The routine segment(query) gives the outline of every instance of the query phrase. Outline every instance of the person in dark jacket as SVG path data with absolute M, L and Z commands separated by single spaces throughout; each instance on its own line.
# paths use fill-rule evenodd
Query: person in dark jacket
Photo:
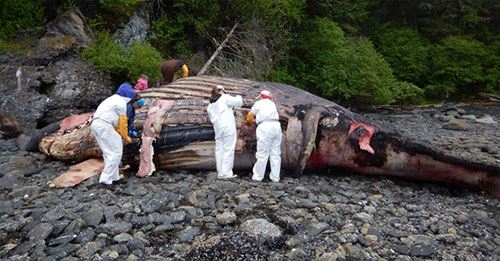
M 188 77 L 188 69 L 187 64 L 186 66 L 182 60 L 180 60 L 179 60 L 174 59 L 163 62 L 160 69 L 163 77 L 164 84 L 168 84 L 172 82 L 174 74 L 181 69 L 182 69 L 183 73 L 183 78 Z
M 127 113 L 128 127 L 128 132 L 129 136 L 134 137 L 138 136 L 137 135 L 137 131 L 134 126 L 135 110 L 140 108 L 144 106 L 145 102 L 144 98 L 141 98 L 139 94 L 136 94 L 136 98 L 133 102 L 129 102 L 127 105 L 127 110 L 126 115 Z

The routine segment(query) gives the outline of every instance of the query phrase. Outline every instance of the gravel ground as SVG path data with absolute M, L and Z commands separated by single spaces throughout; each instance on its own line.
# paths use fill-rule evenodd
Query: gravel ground
M 307 173 L 298 179 L 284 177 L 280 183 L 272 183 L 267 178 L 261 183 L 253 182 L 246 172 L 235 180 L 217 180 L 214 171 L 194 172 L 158 172 L 152 177 L 141 179 L 128 172 L 124 183 L 115 185 L 111 191 L 97 186 L 97 176 L 85 181 L 74 188 L 58 189 L 48 187 L 47 183 L 70 166 L 62 162 L 54 161 L 42 154 L 18 151 L 15 140 L 0 140 L 0 258 L 4 260 L 275 260 L 483 260 L 500 260 L 500 202 L 487 193 L 455 187 L 377 177 L 357 175 L 330 170 L 319 173 Z M 362 114 L 386 126 L 392 126 L 408 135 L 433 144 L 455 155 L 467 157 L 476 161 L 499 165 L 500 131 L 499 107 L 466 106 L 457 108 L 477 117 L 489 113 L 497 123 L 488 124 L 467 120 L 470 128 L 464 131 L 453 131 L 441 128 L 440 116 L 444 113 L 436 109 L 418 109 L 408 113 L 378 112 L 366 112 Z

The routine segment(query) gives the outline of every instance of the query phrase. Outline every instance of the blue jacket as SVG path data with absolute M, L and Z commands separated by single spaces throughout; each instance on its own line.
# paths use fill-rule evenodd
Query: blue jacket
M 132 102 L 129 102 L 127 105 L 127 111 L 126 113 L 128 121 L 128 131 L 135 131 L 134 126 L 135 110 L 133 107 Z

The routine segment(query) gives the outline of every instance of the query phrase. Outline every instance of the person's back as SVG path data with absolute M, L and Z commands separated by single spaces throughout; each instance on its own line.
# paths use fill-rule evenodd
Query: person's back
M 215 102 L 209 104 L 207 110 L 210 120 L 214 124 L 219 121 L 223 121 L 230 125 L 235 125 L 235 120 L 234 115 L 232 110 L 233 106 L 241 106 L 242 102 L 240 103 L 241 98 L 231 96 L 226 94 L 222 94 Z
M 279 182 L 280 178 L 281 155 L 281 150 L 282 132 L 279 120 L 279 115 L 275 103 L 271 100 L 272 96 L 270 92 L 264 89 L 259 96 L 259 100 L 253 105 L 244 124 L 249 124 L 253 119 L 254 115 L 258 126 L 256 130 L 257 146 L 256 157 L 257 161 L 254 163 L 252 180 L 257 181 L 262 181 L 266 170 L 266 166 L 269 158 L 271 169 L 270 177 L 272 181 Z
M 182 60 L 178 60 L 172 59 L 174 60 L 169 60 L 162 63 L 160 70 L 163 77 L 164 84 L 168 84 L 172 82 L 174 74 L 181 69 L 183 70 L 183 76 L 184 78 L 188 76 L 188 69 L 187 67 Z
M 207 111 L 214 128 L 215 138 L 215 155 L 218 178 L 233 178 L 234 176 L 232 170 L 234 162 L 234 154 L 237 136 L 234 115 L 232 110 L 233 106 L 242 106 L 243 103 L 241 95 L 233 96 L 222 93 L 225 91 L 223 86 L 219 85 L 213 88 L 210 103 L 207 108 Z
M 117 94 L 115 94 L 105 99 L 99 106 L 94 114 L 93 119 L 100 119 L 109 123 L 114 126 L 118 126 L 118 116 L 126 113 L 127 101 L 122 97 Z
M 265 121 L 277 121 L 279 120 L 279 116 L 275 103 L 269 99 L 262 99 L 258 101 L 257 101 L 252 108 L 252 112 L 255 115 L 257 124 L 263 123 Z

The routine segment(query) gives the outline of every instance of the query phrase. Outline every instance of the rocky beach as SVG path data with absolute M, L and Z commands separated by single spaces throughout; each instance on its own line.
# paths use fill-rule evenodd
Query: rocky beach
M 149 178 L 136 178 L 133 169 L 125 171 L 125 179 L 111 189 L 99 187 L 95 176 L 74 187 L 61 189 L 49 187 L 48 183 L 69 168 L 70 164 L 56 161 L 45 155 L 19 149 L 25 140 L 19 139 L 0 140 L 0 236 L 0 259 L 5 260 L 496 260 L 500 258 L 500 202 L 485 192 L 458 187 L 355 174 L 336 169 L 305 173 L 299 178 L 291 178 L 284 173 L 280 183 L 273 183 L 267 178 L 261 183 L 252 181 L 249 173 L 239 172 L 239 177 L 231 180 L 217 180 L 215 171 L 159 171 Z M 372 120 L 400 131 L 413 138 L 428 142 L 453 155 L 500 166 L 500 107 L 471 104 L 464 106 L 409 109 L 401 112 L 379 110 L 357 112 Z M 454 112 L 469 127 L 462 130 L 452 130 L 443 126 Z M 482 119 L 489 116 L 486 124 Z

